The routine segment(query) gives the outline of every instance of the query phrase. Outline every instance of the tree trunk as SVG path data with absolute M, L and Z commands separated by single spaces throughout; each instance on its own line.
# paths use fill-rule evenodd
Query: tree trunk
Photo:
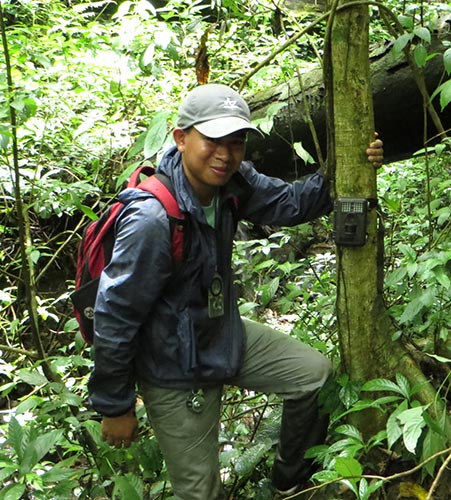
M 249 136 L 248 155 L 262 172 L 287 179 L 292 179 L 308 171 L 303 162 L 294 154 L 292 146 L 293 142 L 301 141 L 306 150 L 315 158 L 317 158 L 313 139 L 309 127 L 305 105 L 306 101 L 324 154 L 326 150 L 326 132 L 325 89 L 322 71 L 319 67 L 308 72 L 302 76 L 303 93 L 297 77 L 288 82 L 261 92 L 249 99 L 253 118 L 257 119 L 265 116 L 270 105 L 274 103 L 282 103 L 287 105 L 278 111 L 274 118 L 274 126 L 269 135 L 263 139 Z M 374 102 L 375 128 L 383 139 L 386 162 L 405 159 L 424 146 L 424 127 L 423 100 L 412 71 L 404 55 L 394 56 L 391 51 L 392 43 L 385 46 L 374 49 L 370 59 L 370 76 Z M 428 52 L 440 54 L 429 60 L 425 69 L 425 79 L 427 88 L 431 94 L 440 83 L 444 73 L 442 53 L 448 48 L 444 44 L 451 39 L 450 33 L 436 36 Z M 451 104 L 438 114 L 446 130 L 451 128 Z M 429 123 L 428 128 L 430 138 L 437 134 L 433 124 Z
M 423 404 L 430 404 L 437 400 L 435 392 L 417 366 L 400 343 L 391 340 L 393 329 L 383 301 L 383 234 L 378 229 L 378 216 L 376 204 L 372 203 L 368 214 L 367 241 L 363 246 L 354 247 L 337 245 L 337 310 L 341 356 L 343 369 L 352 380 L 361 382 L 399 372 L 405 375 L 413 385 L 421 381 L 422 389 L 417 395 Z M 368 6 L 356 6 L 349 10 L 337 12 L 332 24 L 330 49 L 325 60 L 325 80 L 327 84 L 327 102 L 329 133 L 329 162 L 334 197 L 352 197 L 376 200 L 377 194 L 375 169 L 367 160 L 365 150 L 373 135 L 373 108 L 368 59 Z M 378 412 L 368 416 L 361 413 L 356 415 L 359 427 L 365 436 L 371 436 L 385 425 Z M 445 407 L 438 401 L 431 405 L 431 413 L 437 419 L 442 413 Z M 450 427 L 447 421 L 446 430 L 450 439 Z M 338 0 L 339 5 L 346 0 Z
M 327 84 L 327 102 L 329 134 L 329 152 L 328 159 L 333 187 L 332 191 L 335 198 L 346 197 L 376 199 L 376 172 L 365 156 L 365 149 L 373 137 L 374 126 L 368 57 L 368 31 L 369 15 L 367 6 L 359 6 L 335 14 L 330 32 L 330 46 L 328 55 L 325 59 L 325 80 Z M 377 211 L 374 205 L 368 213 L 368 240 L 363 246 L 355 247 L 337 245 L 337 314 L 342 365 L 343 370 L 355 381 L 366 381 L 379 376 L 374 358 L 374 339 L 378 336 L 377 325 L 384 311 L 379 280 L 377 250 L 378 246 Z M 372 435 L 382 427 L 376 418 L 364 419 L 359 424 L 365 435 Z

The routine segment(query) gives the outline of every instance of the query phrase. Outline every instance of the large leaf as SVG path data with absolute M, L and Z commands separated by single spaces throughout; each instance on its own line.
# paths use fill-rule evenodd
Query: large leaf
M 357 487 L 358 479 L 362 474 L 363 470 L 361 464 L 355 459 L 351 457 L 338 457 L 335 462 L 334 468 L 338 473 L 341 476 L 348 479 L 341 481 L 345 484 L 358 496 L 358 489 Z
M 428 428 L 425 435 L 422 445 L 422 453 L 421 458 L 425 463 L 424 468 L 427 473 L 432 477 L 434 477 L 435 466 L 437 462 L 437 458 L 426 462 L 427 459 L 432 456 L 446 448 L 446 440 L 443 435 L 441 435 L 429 428 Z
M 18 375 L 21 380 L 26 383 L 33 386 L 44 386 L 48 384 L 48 379 L 37 370 L 33 370 L 31 371 L 26 369 L 18 370 Z
M 448 80 L 439 86 L 433 93 L 431 97 L 431 101 L 437 94 L 440 94 L 440 102 L 442 112 L 443 110 L 451 101 L 451 80 Z
M 397 415 L 397 417 L 403 427 L 403 439 L 406 449 L 412 453 L 415 453 L 416 448 L 419 439 L 422 433 L 422 430 L 426 424 L 423 414 L 426 407 L 422 406 L 408 409 Z
M 54 446 L 61 438 L 63 434 L 63 430 L 54 430 L 39 436 L 34 440 L 31 439 L 23 453 L 19 471 L 21 476 L 24 476 L 30 472 L 39 462 Z
M 421 27 L 414 29 L 413 34 L 419 38 L 427 43 L 431 43 L 431 32 L 425 27 Z
M 409 393 L 406 394 L 404 391 L 404 387 L 401 387 L 397 384 L 391 380 L 382 378 L 371 380 L 367 382 L 363 385 L 362 390 L 367 391 L 387 391 L 394 392 L 398 393 L 407 398 L 409 397 Z
M 143 496 L 144 487 L 141 479 L 136 476 L 132 474 L 128 474 L 125 476 L 119 476 L 115 478 L 114 483 L 115 485 L 113 493 L 113 498 L 117 499 L 138 500 L 142 500 Z
M 393 48 L 393 52 L 396 54 L 400 53 L 407 45 L 412 39 L 413 38 L 413 34 L 409 33 L 404 33 L 404 34 L 397 38 L 394 43 Z
M 444 65 L 446 71 L 449 76 L 451 73 L 451 47 L 445 51 L 443 55 Z
M 338 433 L 343 434 L 347 436 L 355 439 L 361 442 L 363 442 L 363 438 L 361 433 L 356 427 L 352 425 L 346 424 L 347 425 L 342 425 L 337 427 L 335 430 Z
M 245 477 L 251 473 L 262 459 L 265 454 L 272 446 L 272 442 L 270 439 L 266 439 L 255 444 L 246 450 L 238 459 L 235 464 L 235 473 L 241 477 Z
M 152 158 L 162 147 L 165 141 L 167 135 L 168 125 L 167 118 L 168 120 L 169 113 L 165 112 L 158 112 L 152 120 L 147 131 L 144 142 L 144 158 Z
M 261 301 L 263 306 L 267 306 L 269 303 L 273 298 L 276 293 L 279 286 L 280 281 L 277 277 L 273 279 L 268 283 L 261 287 L 262 289 Z
M 3 488 L 0 491 L 0 500 L 17 500 L 21 499 L 23 494 L 24 494 L 26 486 L 23 484 L 14 484 Z
M 19 423 L 15 417 L 12 417 L 9 423 L 8 430 L 8 442 L 15 452 L 20 462 L 22 456 L 22 450 L 23 432 L 21 427 Z

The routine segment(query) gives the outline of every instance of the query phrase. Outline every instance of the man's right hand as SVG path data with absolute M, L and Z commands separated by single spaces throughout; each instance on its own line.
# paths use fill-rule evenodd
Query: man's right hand
M 138 422 L 134 411 L 133 409 L 123 415 L 115 417 L 108 417 L 104 416 L 102 420 L 102 439 L 108 442 L 111 446 L 120 447 L 130 447 L 131 442 L 135 440 L 138 434 Z

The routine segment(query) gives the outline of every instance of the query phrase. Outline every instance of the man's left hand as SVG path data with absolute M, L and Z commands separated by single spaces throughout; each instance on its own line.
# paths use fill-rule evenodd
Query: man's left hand
M 384 158 L 383 141 L 378 138 L 378 134 L 375 132 L 375 140 L 370 143 L 366 153 L 368 157 L 369 162 L 371 162 L 375 168 L 379 168 L 383 165 Z

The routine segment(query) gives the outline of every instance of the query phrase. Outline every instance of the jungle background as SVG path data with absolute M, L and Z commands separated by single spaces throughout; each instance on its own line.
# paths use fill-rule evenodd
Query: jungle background
M 0 77 L 0 352 L 0 499 L 173 499 L 163 460 L 141 404 L 137 406 L 141 438 L 128 449 L 114 450 L 101 440 L 99 418 L 87 405 L 86 384 L 92 363 L 92 349 L 81 339 L 68 297 L 74 285 L 77 248 L 84 227 L 107 207 L 135 167 L 145 159 L 155 165 L 170 141 L 179 100 L 199 82 L 223 82 L 241 90 L 251 100 L 321 65 L 329 15 L 326 2 L 230 0 L 194 1 L 151 1 L 1 0 L 2 70 Z M 384 298 L 392 327 L 386 338 L 387 346 L 402 344 L 437 393 L 429 403 L 417 398 L 423 388 L 395 369 L 373 380 L 355 380 L 342 369 L 336 315 L 336 256 L 331 217 L 292 229 L 240 226 L 234 257 L 242 314 L 265 321 L 328 354 L 337 372 L 323 399 L 332 416 L 328 442 L 309 452 L 322 465 L 310 490 L 301 498 L 354 499 L 385 498 L 450 499 L 451 485 L 448 468 L 451 458 L 448 425 L 451 308 L 451 152 L 445 126 L 440 130 L 423 130 L 424 143 L 403 161 L 386 163 L 378 173 L 379 210 L 384 230 Z M 281 412 L 278 398 L 228 388 L 224 395 L 220 456 L 224 482 L 231 498 L 242 500 L 273 498 L 268 479 Z M 371 48 L 409 57 L 419 72 L 427 75 L 429 65 L 441 61 L 441 77 L 424 102 L 425 110 L 432 102 L 440 118 L 451 100 L 451 51 L 448 47 L 451 7 L 448 3 L 389 1 L 369 3 Z M 268 138 L 281 138 L 274 125 L 284 105 L 265 94 L 270 104 L 255 119 Z M 298 176 L 317 167 L 317 151 L 306 149 L 301 141 L 281 137 L 296 154 Z M 369 410 L 383 416 L 384 426 L 368 437 L 352 416 L 368 415 Z M 391 11 L 399 23 L 394 31 L 380 5 Z M 432 51 L 436 37 L 442 37 L 445 51 Z M 282 166 L 273 165 L 281 177 L 291 177 Z M 442 413 L 428 411 L 438 402 Z

